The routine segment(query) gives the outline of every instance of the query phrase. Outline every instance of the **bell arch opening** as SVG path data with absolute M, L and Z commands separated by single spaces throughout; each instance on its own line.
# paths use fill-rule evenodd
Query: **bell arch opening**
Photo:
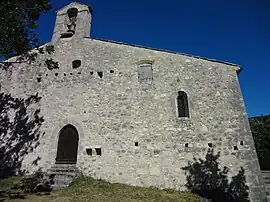
M 56 162 L 56 164 L 76 164 L 77 160 L 77 156 L 78 146 L 79 137 L 77 129 L 73 126 L 69 124 L 69 125 L 64 126 L 60 131 L 59 135 L 57 151 Z

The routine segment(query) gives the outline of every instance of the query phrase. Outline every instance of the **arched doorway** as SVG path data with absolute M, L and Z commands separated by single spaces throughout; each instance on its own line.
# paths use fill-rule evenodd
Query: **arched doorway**
M 71 125 L 66 125 L 66 126 L 62 128 L 59 135 L 58 146 L 57 151 L 56 164 L 76 164 L 77 160 L 77 156 L 78 144 L 79 136 L 77 131 L 75 127 Z

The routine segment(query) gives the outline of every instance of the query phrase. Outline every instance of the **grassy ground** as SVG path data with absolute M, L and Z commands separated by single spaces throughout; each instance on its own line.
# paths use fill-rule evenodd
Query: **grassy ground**
M 0 180 L 0 201 L 10 201 L 23 202 L 27 201 L 32 202 L 43 202 L 47 201 L 54 202 L 70 202 L 77 201 L 84 202 L 82 201 L 99 202 L 195 202 L 199 201 L 198 196 L 188 192 L 177 192 L 170 189 L 166 190 L 160 190 L 156 188 L 146 188 L 130 186 L 116 183 L 112 184 L 102 180 L 95 180 L 89 177 L 82 177 L 71 184 L 69 188 L 51 192 L 51 195 L 36 196 L 38 195 L 29 195 L 22 199 L 11 199 L 10 197 L 2 195 L 2 200 L 1 197 L 1 190 L 3 194 L 3 192 L 7 190 L 12 186 L 13 182 L 18 182 L 18 178 L 13 178 L 6 180 Z

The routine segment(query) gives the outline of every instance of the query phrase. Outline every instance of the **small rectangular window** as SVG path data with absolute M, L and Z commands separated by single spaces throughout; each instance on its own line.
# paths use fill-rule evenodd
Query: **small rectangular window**
M 92 156 L 92 149 L 91 148 L 87 148 L 86 151 L 87 154 Z
M 100 156 L 101 156 L 101 148 L 95 148 L 96 154 Z
M 140 83 L 142 81 L 153 80 L 153 73 L 152 64 L 148 63 L 146 64 L 140 64 L 138 68 L 138 79 Z

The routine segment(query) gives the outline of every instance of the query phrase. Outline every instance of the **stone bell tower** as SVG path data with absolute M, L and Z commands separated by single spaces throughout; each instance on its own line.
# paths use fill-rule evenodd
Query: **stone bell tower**
M 56 18 L 56 20 L 54 30 L 52 38 L 52 42 L 56 42 L 62 38 L 77 38 L 90 37 L 90 33 L 92 17 L 92 10 L 90 6 L 83 4 L 75 2 L 72 3 L 57 11 Z

